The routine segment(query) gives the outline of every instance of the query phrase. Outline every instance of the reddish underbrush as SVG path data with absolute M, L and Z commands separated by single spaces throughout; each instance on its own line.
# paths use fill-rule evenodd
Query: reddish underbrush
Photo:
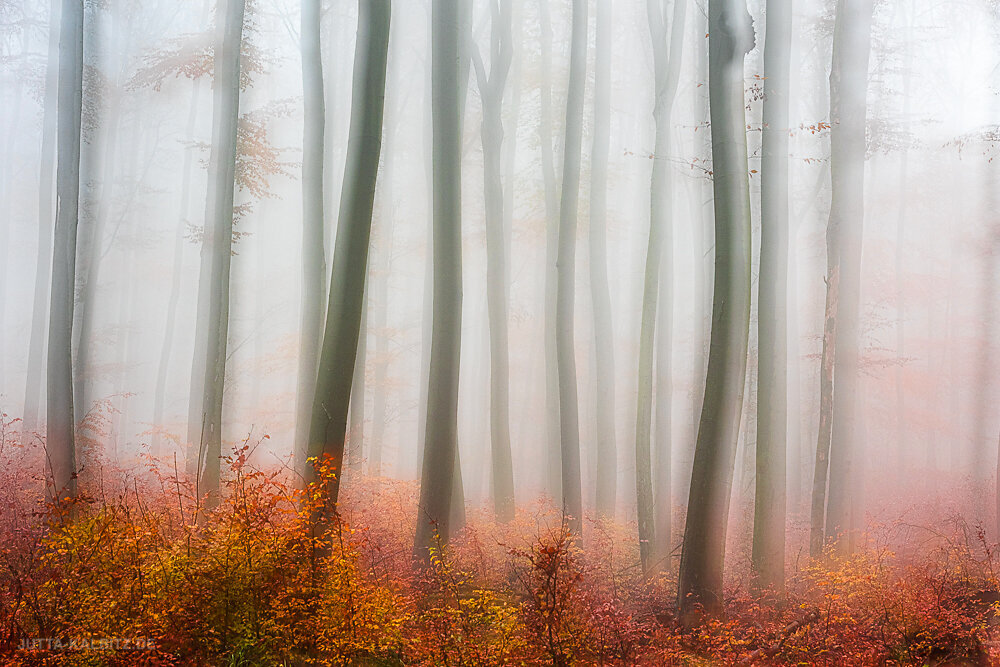
M 791 569 L 785 595 L 751 594 L 734 573 L 724 616 L 685 631 L 673 621 L 675 588 L 671 575 L 642 577 L 632 527 L 596 520 L 587 521 L 583 547 L 563 531 L 559 513 L 543 501 L 521 509 L 513 522 L 497 525 L 486 510 L 470 510 L 467 526 L 447 549 L 435 549 L 430 568 L 415 568 L 411 555 L 416 489 L 412 483 L 358 477 L 346 482 L 340 520 L 326 536 L 312 535 L 306 516 L 310 502 L 322 502 L 321 491 L 306 499 L 288 485 L 281 471 L 255 468 L 248 442 L 227 459 L 227 487 L 217 507 L 208 509 L 173 464 L 148 461 L 141 475 L 93 462 L 80 499 L 69 505 L 46 505 L 39 443 L 18 432 L 17 424 L 4 419 L 0 436 L 0 503 L 0 661 L 8 665 L 618 665 L 813 664 L 836 665 L 990 665 L 997 590 L 993 551 L 981 532 L 967 535 L 958 519 L 903 557 L 887 537 L 844 559 L 835 555 Z M 870 535 L 892 536 L 896 526 Z

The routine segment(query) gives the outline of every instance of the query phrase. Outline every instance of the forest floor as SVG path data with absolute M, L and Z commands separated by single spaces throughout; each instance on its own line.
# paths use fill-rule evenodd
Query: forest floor
M 872 522 L 855 556 L 814 560 L 802 555 L 804 529 L 791 525 L 786 590 L 782 596 L 751 593 L 745 527 L 734 526 L 728 555 L 725 615 L 685 630 L 674 619 L 676 556 L 665 574 L 644 578 L 639 567 L 634 525 L 589 519 L 580 545 L 563 532 L 559 512 L 545 499 L 520 508 L 513 522 L 498 525 L 487 510 L 470 509 L 466 526 L 428 568 L 416 568 L 411 561 L 417 491 L 415 483 L 360 477 L 345 482 L 339 521 L 325 541 L 311 535 L 300 495 L 284 483 L 285 471 L 256 468 L 243 447 L 226 461 L 227 483 L 220 505 L 211 511 L 199 506 L 192 488 L 170 465 L 149 461 L 138 475 L 95 464 L 81 476 L 82 498 L 71 505 L 46 504 L 39 446 L 19 443 L 16 431 L 4 430 L 0 447 L 0 662 L 5 665 L 787 665 L 1000 665 L 997 560 L 983 530 L 970 527 L 942 501 L 904 507 L 892 522 Z

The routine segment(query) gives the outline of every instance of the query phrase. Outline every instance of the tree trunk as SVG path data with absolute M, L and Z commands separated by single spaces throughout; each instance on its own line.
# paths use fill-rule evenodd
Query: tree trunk
M 194 146 L 188 146 L 185 151 L 181 177 L 180 204 L 180 214 L 175 234 L 171 278 L 171 285 L 165 320 L 165 331 L 158 364 L 153 403 L 153 429 L 152 451 L 155 457 L 162 454 L 162 438 L 161 431 L 164 427 L 165 396 L 174 336 L 176 329 L 176 314 L 181 292 L 181 273 L 183 257 L 183 249 L 189 210 L 191 181 L 193 172 Z M 199 102 L 201 95 L 201 79 L 195 79 L 185 135 L 189 141 L 193 141 L 199 112 Z
M 596 510 L 598 515 L 605 518 L 613 518 L 616 504 L 617 466 L 617 452 L 615 434 L 615 375 L 613 318 L 607 269 L 607 191 L 610 127 L 613 26 L 612 21 L 613 0 L 599 0 L 596 4 L 596 23 L 593 140 L 591 172 L 589 244 L 590 287 L 593 316 L 596 369 L 594 388 L 596 419 Z
M 205 364 L 201 374 L 201 405 L 195 421 L 200 424 L 198 467 L 198 492 L 207 495 L 210 506 L 218 502 L 222 450 L 223 400 L 224 395 L 229 316 L 229 288 L 232 252 L 233 208 L 235 186 L 240 93 L 240 57 L 246 0 L 228 0 L 225 6 L 225 21 L 220 23 L 221 31 L 216 49 L 213 114 L 213 137 L 209 165 L 209 194 L 206 207 L 202 270 L 198 281 L 208 281 L 208 307 L 205 334 Z
M 431 353 L 429 369 L 427 417 L 422 475 L 414 551 L 416 557 L 427 563 L 433 547 L 447 543 L 450 536 L 450 512 L 457 468 L 461 477 L 457 456 L 457 419 L 462 310 L 461 202 L 461 117 L 459 73 L 461 69 L 460 0 L 433 0 L 432 11 L 433 199 L 433 305 Z
M 373 317 L 375 344 L 372 390 L 373 399 L 371 451 L 369 458 L 369 470 L 371 475 L 382 476 L 385 432 L 387 416 L 387 389 L 389 360 L 388 295 L 388 281 L 392 264 L 394 215 L 393 208 L 394 195 L 392 186 L 394 153 L 393 147 L 396 124 L 393 119 L 387 123 L 384 150 L 383 173 L 380 190 L 381 198 L 374 246 L 376 253 L 376 265 L 371 278 L 375 296 L 368 304 Z M 398 89 L 394 81 L 389 90 Z
M 789 219 L 788 202 L 789 87 L 792 10 L 792 0 L 769 0 L 767 6 L 764 57 L 764 87 L 761 180 L 761 244 L 758 286 L 758 374 L 757 397 L 756 473 L 752 561 L 757 585 L 762 589 L 783 589 L 784 583 L 787 453 L 787 334 L 788 304 L 787 299 Z
M 301 4 L 301 46 L 303 91 L 302 226 L 302 289 L 300 307 L 300 343 L 296 395 L 296 415 L 294 465 L 300 474 L 305 474 L 311 411 L 323 329 L 326 265 L 324 247 L 325 215 L 324 206 L 324 158 L 326 113 L 324 95 L 321 37 L 321 0 L 304 0 Z
M 31 326 L 29 342 L 23 418 L 24 430 L 32 433 L 38 426 L 43 373 L 43 356 L 47 324 L 47 305 L 51 275 L 53 222 L 53 190 L 56 159 L 57 107 L 59 68 L 59 32 L 60 0 L 51 0 L 50 6 L 48 59 L 46 65 L 43 109 L 39 188 L 38 243 Z
M 750 212 L 744 106 L 743 59 L 754 43 L 753 25 L 742 0 L 709 0 L 709 55 L 715 233 L 715 262 L 712 324 L 704 400 L 696 444 L 679 578 L 679 603 L 684 623 L 692 623 L 698 603 L 709 613 L 721 612 L 723 598 L 723 568 L 729 505 L 746 370 L 750 309 Z
M 861 249 L 864 211 L 864 166 L 866 150 L 866 99 L 871 27 L 873 8 L 872 0 L 839 0 L 833 50 L 833 64 L 830 77 L 831 123 L 831 162 L 832 196 L 826 242 L 838 259 L 837 297 L 834 301 L 836 328 L 834 347 L 834 397 L 832 415 L 829 487 L 825 531 L 827 539 L 836 539 L 851 528 L 855 440 L 859 434 L 856 423 L 859 383 Z M 840 552 L 850 551 L 850 540 L 838 540 Z
M 578 536 L 582 534 L 582 498 L 579 437 L 578 396 L 574 338 L 575 258 L 582 143 L 583 99 L 586 79 L 587 37 L 587 0 L 573 0 L 569 80 L 567 96 L 563 170 L 557 248 L 556 344 L 559 398 L 561 477 L 563 514 L 571 531 Z
M 45 450 L 52 476 L 52 493 L 55 498 L 74 497 L 77 490 L 77 465 L 74 432 L 75 426 L 73 395 L 72 332 L 75 288 L 75 268 L 79 211 L 83 65 L 84 0 L 63 0 L 60 24 L 59 54 L 56 213 L 48 335 L 46 431 Z
M 101 161 L 100 192 L 96 202 L 97 213 L 95 223 L 86 227 L 79 241 L 82 265 L 77 268 L 81 284 L 76 306 L 76 315 L 79 319 L 78 340 L 75 363 L 74 386 L 74 400 L 78 414 L 82 419 L 92 407 L 93 397 L 92 357 L 95 346 L 94 327 L 104 253 L 104 237 L 112 211 L 115 191 L 115 181 L 121 120 L 121 108 L 122 94 L 120 65 L 113 63 L 112 68 L 116 70 L 108 77 L 106 90 L 101 91 L 106 126 L 99 134 L 98 141 L 85 142 L 87 154 L 96 155 L 99 144 L 104 153 Z M 122 33 L 121 18 L 122 8 L 116 3 L 110 3 L 110 31 L 106 34 L 98 28 L 93 38 L 96 44 L 102 37 L 112 44 L 117 44 Z M 85 173 L 84 184 L 89 180 Z
M 546 230 L 546 244 L 544 290 L 544 331 L 546 442 L 547 462 L 547 490 L 554 500 L 562 497 L 561 474 L 559 387 L 556 339 L 557 265 L 559 225 L 559 205 L 554 153 L 552 143 L 553 139 L 551 89 L 551 70 L 552 33 L 549 0 L 538 0 L 540 32 L 540 61 L 541 73 L 539 89 L 540 107 L 540 151 L 545 200 Z
M 359 0 L 359 23 L 355 62 L 350 135 L 330 283 L 326 323 L 311 421 L 308 452 L 311 457 L 329 457 L 329 464 L 335 477 L 331 480 L 326 504 L 317 518 L 321 522 L 328 520 L 335 511 L 342 468 L 353 372 L 357 358 L 360 327 L 364 302 L 375 190 L 381 149 L 386 73 L 391 7 L 391 0 Z M 315 481 L 315 471 L 307 471 L 306 481 Z
M 503 165 L 505 137 L 502 114 L 505 91 L 512 58 L 512 8 L 510 0 L 499 0 L 490 3 L 491 13 L 490 68 L 488 73 L 477 47 L 473 46 L 471 51 L 483 107 L 483 117 L 481 131 L 484 166 L 484 185 L 487 261 L 487 297 L 490 361 L 490 427 L 493 510 L 497 518 L 504 522 L 511 520 L 514 514 L 514 485 L 509 424 L 509 365 L 507 235 L 505 227 Z
M 643 571 L 648 573 L 656 561 L 658 568 L 666 569 L 668 562 L 664 559 L 669 552 L 671 497 L 669 480 L 671 451 L 670 430 L 672 319 L 672 235 L 670 210 L 669 153 L 672 108 L 678 84 L 686 4 L 675 1 L 669 36 L 665 3 L 660 0 L 647 0 L 647 16 L 652 43 L 654 63 L 654 108 L 655 138 L 650 188 L 650 222 L 644 280 L 639 347 L 636 437 L 636 474 L 637 512 L 640 553 Z M 656 367 L 656 402 L 657 502 L 654 503 L 653 476 L 651 463 L 654 371 L 654 355 Z M 661 276 L 661 263 L 665 257 L 668 265 Z M 658 319 L 662 326 L 657 332 Z M 664 532 L 658 536 L 657 527 Z
M 424 456 L 427 414 L 430 355 L 432 332 L 433 266 L 433 209 L 434 189 L 433 166 L 433 106 L 430 99 L 430 93 L 432 86 L 432 59 L 429 55 L 426 62 L 425 75 L 424 125 L 423 129 L 424 171 L 428 206 L 425 239 L 424 267 L 421 309 L 421 347 L 417 425 L 417 475 L 419 476 Z M 433 48 L 433 22 L 429 20 L 427 50 L 428 54 Z
M 353 472 L 361 472 L 364 453 L 365 397 L 366 391 L 366 370 L 368 343 L 369 298 L 368 289 L 368 277 L 366 276 L 359 329 L 357 350 L 355 362 L 352 372 L 352 382 L 349 403 L 349 426 L 347 436 L 348 459 L 347 466 Z

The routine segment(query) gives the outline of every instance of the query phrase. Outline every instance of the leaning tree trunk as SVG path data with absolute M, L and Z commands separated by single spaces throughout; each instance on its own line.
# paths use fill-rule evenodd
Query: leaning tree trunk
M 38 226 L 38 246 L 28 356 L 23 418 L 24 430 L 30 432 L 36 430 L 38 423 L 43 371 L 43 354 L 46 337 L 47 309 L 53 247 L 53 187 L 56 156 L 58 80 L 59 76 L 59 32 L 60 0 L 51 0 L 50 8 L 48 58 L 46 66 L 43 110 L 39 189 Z
M 614 339 L 610 293 L 607 268 L 607 188 L 610 133 L 611 86 L 611 69 L 613 33 L 612 16 L 613 0 L 597 1 L 595 54 L 594 109 L 593 142 L 591 168 L 589 246 L 590 287 L 593 316 L 596 371 L 594 387 L 595 395 L 597 458 L 596 481 L 596 511 L 600 517 L 612 518 L 615 510 L 617 475 L 617 453 L 615 437 L 615 384 Z
M 866 97 L 873 0 L 839 0 L 833 48 L 833 64 L 830 78 L 832 199 L 826 241 L 839 262 L 835 277 L 837 296 L 831 304 L 835 310 L 836 332 L 834 344 L 834 387 L 832 416 L 829 485 L 825 527 L 826 539 L 835 540 L 852 527 L 852 486 L 855 446 L 859 380 L 861 250 L 864 210 L 864 166 L 866 151 Z M 837 540 L 840 552 L 850 551 L 850 539 Z
M 781 590 L 784 584 L 785 521 L 786 513 L 787 403 L 787 293 L 789 221 L 788 206 L 789 83 L 792 16 L 792 0 L 768 0 L 766 19 L 766 40 L 764 50 L 764 87 L 761 180 L 761 243 L 758 288 L 758 351 L 756 474 L 752 560 L 757 587 Z
M 335 511 L 342 468 L 353 373 L 356 361 L 365 291 L 374 199 L 381 147 L 386 73 L 391 8 L 391 0 L 359 0 L 359 26 L 356 50 L 349 143 L 332 267 L 325 329 L 312 412 L 308 451 L 310 457 L 325 458 L 333 477 L 329 481 L 329 493 L 316 518 L 321 523 L 330 519 Z M 315 470 L 308 470 L 306 481 L 316 481 Z
M 304 0 L 301 4 L 301 35 L 303 102 L 303 138 L 302 183 L 303 210 L 302 223 L 302 289 L 300 305 L 300 342 L 296 399 L 296 414 L 294 462 L 296 470 L 302 475 L 305 471 L 310 416 L 323 329 L 325 278 L 324 234 L 325 228 L 324 199 L 324 157 L 326 112 L 325 108 L 321 40 L 321 0 Z
M 60 22 L 57 137 L 56 212 L 48 334 L 46 432 L 45 450 L 51 472 L 52 494 L 56 499 L 76 496 L 77 488 L 77 465 L 74 434 L 75 426 L 73 395 L 72 334 L 75 285 L 75 268 L 79 214 L 83 65 L 84 0 L 64 0 Z
M 579 436 L 578 393 L 575 357 L 574 327 L 575 275 L 575 256 L 582 145 L 583 98 L 586 79 L 587 32 L 587 0 L 573 0 L 569 82 L 567 95 L 562 188 L 561 192 L 557 252 L 556 343 L 559 399 L 562 506 L 570 531 L 579 536 L 582 532 L 582 497 Z
M 491 11 L 490 69 L 488 73 L 477 47 L 472 46 L 471 51 L 483 107 L 483 117 L 481 130 L 484 167 L 484 190 L 486 222 L 487 268 L 487 294 L 490 358 L 490 426 L 492 489 L 495 515 L 500 520 L 506 522 L 514 517 L 514 485 L 509 422 L 509 355 L 507 233 L 505 226 L 503 166 L 505 136 L 502 115 L 505 90 L 512 59 L 512 8 L 510 0 L 499 0 L 490 3 Z
M 755 43 L 751 19 L 742 0 L 709 0 L 709 56 L 715 232 L 715 258 L 713 312 L 705 393 L 695 450 L 678 587 L 680 611 L 686 625 L 696 620 L 693 614 L 699 604 L 709 613 L 721 612 L 723 600 L 723 570 L 729 506 L 746 370 L 750 312 L 750 258 L 751 250 L 750 211 L 744 105 L 743 60 Z
M 460 0 L 433 0 L 432 11 L 433 198 L 433 305 L 431 351 L 427 394 L 428 398 L 424 453 L 414 552 L 419 561 L 428 562 L 432 548 L 448 542 L 451 527 L 450 514 L 456 473 L 461 474 L 457 462 L 457 420 L 461 335 L 462 279 L 461 232 L 461 174 L 460 37 Z
M 225 19 L 216 52 L 215 65 L 212 147 L 209 164 L 209 196 L 207 200 L 200 281 L 208 281 L 208 303 L 205 348 L 205 365 L 202 370 L 201 405 L 196 417 L 199 427 L 198 492 L 208 494 L 209 505 L 217 503 L 220 484 L 220 468 L 222 452 L 222 426 L 229 315 L 229 290 L 231 264 L 240 90 L 240 58 L 246 0 L 228 0 L 225 6 Z
M 672 106 L 676 96 L 686 5 L 675 1 L 669 36 L 665 3 L 660 0 L 647 0 L 647 15 L 654 56 L 654 108 L 655 138 L 650 186 L 650 226 L 648 240 L 640 327 L 635 455 L 638 529 L 640 555 L 643 571 L 648 573 L 656 559 L 658 568 L 666 569 L 670 535 L 670 430 L 672 314 L 672 233 L 671 229 L 668 156 Z M 654 355 L 656 359 L 657 391 L 656 412 L 657 492 L 660 508 L 654 501 L 651 455 L 652 443 Z M 661 276 L 661 263 L 665 256 L 668 262 L 665 274 Z M 658 318 L 662 327 L 656 332 Z

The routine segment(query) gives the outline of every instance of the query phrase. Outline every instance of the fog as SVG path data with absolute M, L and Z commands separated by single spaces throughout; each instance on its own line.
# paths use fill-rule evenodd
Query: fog
M 862 218 L 846 222 L 861 235 L 856 379 L 854 401 L 852 488 L 869 517 L 886 513 L 889 500 L 909 494 L 946 498 L 955 486 L 993 480 L 1000 428 L 996 314 L 1000 229 L 997 217 L 1000 16 L 992 2 L 875 2 L 867 74 Z M 82 128 L 72 341 L 73 412 L 78 457 L 128 469 L 143 466 L 146 454 L 167 462 L 189 460 L 202 415 L 192 412 L 202 245 L 206 235 L 213 133 L 213 54 L 224 5 L 190 0 L 87 0 L 83 26 Z M 689 2 L 678 28 L 676 7 L 661 4 L 677 85 L 659 142 L 654 121 L 654 53 L 647 2 L 596 0 L 588 14 L 572 315 L 584 513 L 594 512 L 600 468 L 599 407 L 613 405 L 614 512 L 622 521 L 636 521 L 636 440 L 642 316 L 653 168 L 663 168 L 663 223 L 670 238 L 660 262 L 659 343 L 654 377 L 653 488 L 685 508 L 706 383 L 716 258 L 707 2 Z M 293 468 L 303 337 L 303 75 L 300 6 L 292 0 L 249 0 L 243 22 L 234 212 L 221 421 L 222 453 L 249 442 L 258 465 Z M 363 465 L 344 474 L 345 489 L 358 474 L 420 480 L 428 401 L 430 250 L 434 187 L 431 82 L 431 2 L 425 0 L 392 3 L 381 144 L 365 284 L 359 372 L 353 375 L 348 454 L 360 444 Z M 547 274 L 565 164 L 572 7 L 569 0 L 514 0 L 497 4 L 511 13 L 510 69 L 501 96 L 502 245 L 506 248 L 506 321 L 509 337 L 509 433 L 516 504 L 522 505 L 545 493 L 561 503 L 550 429 L 560 410 L 547 392 Z M 54 128 L 59 50 L 55 20 L 63 2 L 0 2 L 0 208 L 0 408 L 39 444 L 46 440 L 46 380 L 56 149 L 45 123 Z M 827 228 L 831 212 L 831 68 L 837 3 L 797 0 L 792 17 L 788 98 L 788 214 L 786 475 L 788 515 L 808 517 L 820 425 L 821 365 L 827 284 Z M 461 59 L 461 337 L 456 438 L 466 503 L 491 503 L 491 373 L 484 132 L 489 102 L 480 79 L 495 66 L 493 2 L 467 0 L 472 57 Z M 732 512 L 741 516 L 754 497 L 758 362 L 758 271 L 760 254 L 763 110 L 768 93 L 764 2 L 750 0 L 756 43 L 742 60 L 752 247 L 749 348 L 735 463 Z M 329 290 L 338 227 L 356 222 L 338 217 L 345 180 L 359 16 L 357 2 L 322 1 L 320 31 L 325 134 L 322 145 L 323 291 Z M 597 21 L 607 11 L 610 63 L 605 214 L 610 343 L 595 344 L 592 247 Z M 606 386 L 598 382 L 598 348 L 613 353 L 613 376 Z M 985 522 L 994 510 L 965 508 Z

